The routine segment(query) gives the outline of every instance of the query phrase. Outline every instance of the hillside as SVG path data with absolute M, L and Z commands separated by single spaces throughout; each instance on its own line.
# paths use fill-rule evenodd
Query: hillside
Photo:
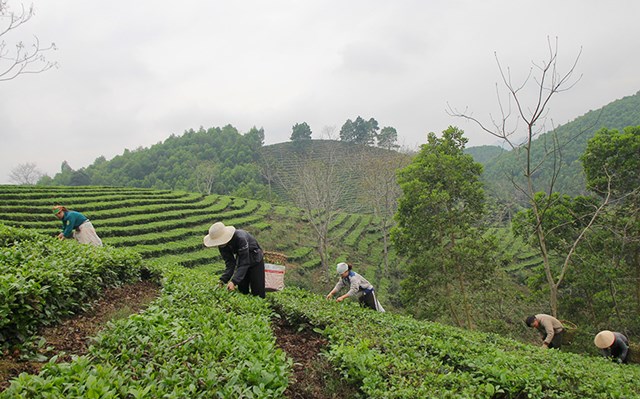
M 482 164 L 486 166 L 492 162 L 496 157 L 504 155 L 507 150 L 501 147 L 497 146 L 484 145 L 484 146 L 469 147 L 465 149 L 465 153 L 473 156 L 475 161 Z
M 255 235 L 265 250 L 284 255 L 286 260 L 288 284 L 308 289 L 316 293 L 326 293 L 335 285 L 333 267 L 328 271 L 321 268 L 314 233 L 298 208 L 249 199 L 220 195 L 206 195 L 178 191 L 103 187 L 68 187 L 0 186 L 0 222 L 10 226 L 21 227 L 50 236 L 57 234 L 60 222 L 51 215 L 50 208 L 55 204 L 63 204 L 88 216 L 106 245 L 134 250 L 146 260 L 169 262 L 192 268 L 220 263 L 218 251 L 205 248 L 201 241 L 211 224 L 217 220 L 246 229 Z M 478 307 L 479 328 L 495 332 L 502 331 L 520 339 L 528 336 L 524 330 L 513 325 L 522 315 L 539 309 L 541 298 L 526 297 L 528 280 L 538 269 L 542 263 L 541 257 L 530 246 L 515 238 L 508 228 L 492 228 L 486 233 L 497 236 L 499 253 L 497 260 L 506 275 L 494 283 L 496 291 L 487 297 L 475 298 L 482 306 Z M 392 309 L 401 307 L 398 296 L 405 261 L 397 257 L 392 248 L 390 255 L 389 269 L 385 270 L 383 259 L 383 239 L 379 227 L 380 220 L 371 214 L 341 212 L 332 222 L 329 233 L 331 245 L 330 265 L 346 260 L 370 280 L 376 287 L 384 306 Z M 491 310 L 495 301 L 511 303 L 511 309 L 498 312 Z
M 57 234 L 60 223 L 50 212 L 52 204 L 62 204 L 80 211 L 91 219 L 104 243 L 111 246 L 136 250 L 144 259 L 174 262 L 188 268 L 219 262 L 221 258 L 216 250 L 203 247 L 202 239 L 211 224 L 219 220 L 228 225 L 241 226 L 255 235 L 265 250 L 284 255 L 291 270 L 289 278 L 303 286 L 314 286 L 319 292 L 328 291 L 334 284 L 332 271 L 330 281 L 326 281 L 327 271 L 319 269 L 320 261 L 310 227 L 305 222 L 299 209 L 290 206 L 274 205 L 266 202 L 222 195 L 205 195 L 180 191 L 100 187 L 76 187 L 0 186 L 0 223 L 15 227 L 20 227 L 50 236 Z M 381 273 L 382 259 L 382 239 L 377 225 L 379 221 L 371 215 L 340 213 L 331 226 L 330 233 L 333 241 L 332 264 L 341 261 L 349 261 L 372 276 L 372 280 L 385 292 L 388 285 Z M 399 262 L 392 253 L 392 262 L 400 267 Z M 313 280 L 325 282 L 320 288 Z M 315 276 L 309 280 L 308 273 Z
M 345 212 L 372 213 L 371 207 L 366 198 L 370 193 L 365 191 L 366 185 L 376 178 L 377 167 L 381 167 L 388 171 L 409 164 L 411 156 L 386 149 L 333 140 L 308 140 L 299 142 L 287 142 L 265 146 L 260 149 L 260 157 L 261 169 L 268 172 L 263 175 L 269 177 L 268 182 L 278 197 L 287 200 L 291 200 L 295 192 L 305 179 L 303 170 L 310 165 L 318 164 L 321 170 L 330 170 L 333 166 L 334 174 L 327 174 L 323 179 L 330 179 L 331 184 L 340 186 L 338 207 Z M 377 184 L 385 185 L 379 173 Z M 396 178 L 393 173 L 391 177 Z
M 259 168 L 257 164 L 258 152 L 264 140 L 264 131 L 254 128 L 242 135 L 232 125 L 221 127 L 185 131 L 181 136 L 172 135 L 165 140 L 148 148 L 124 149 L 123 153 L 109 160 L 99 156 L 91 165 L 74 170 L 66 161 L 62 163 L 61 171 L 52 178 L 45 176 L 39 181 L 40 185 L 56 185 L 79 186 L 85 185 L 104 186 L 117 186 L 194 191 L 206 194 L 214 192 L 222 194 L 241 195 L 247 197 L 260 198 L 266 195 Z
M 533 148 L 533 164 L 541 162 L 545 147 L 549 148 L 553 141 L 552 135 L 556 134 L 561 152 L 561 171 L 555 186 L 555 191 L 573 195 L 585 194 L 584 176 L 581 163 L 579 159 L 586 149 L 587 142 L 599 130 L 603 128 L 622 130 L 625 126 L 640 126 L 640 91 L 634 95 L 628 96 L 614 101 L 596 110 L 592 110 L 568 123 L 559 126 L 554 130 L 541 135 L 535 140 Z M 518 160 L 518 154 L 513 151 L 504 151 L 497 155 L 499 149 L 487 146 L 467 149 L 468 153 L 472 154 L 476 160 L 485 166 L 483 178 L 487 184 L 488 191 L 493 196 L 505 199 L 518 198 L 513 186 L 506 176 L 521 176 L 518 166 L 522 164 L 522 160 Z M 534 179 L 539 191 L 546 190 L 550 180 L 551 166 L 553 159 L 549 159 L 544 165 L 543 169 Z
M 204 266 L 186 268 L 174 263 L 179 254 L 158 255 L 149 250 L 145 263 L 153 263 L 162 276 L 163 293 L 146 311 L 113 322 L 94 339 L 87 355 L 64 362 L 49 361 L 39 376 L 24 374 L 15 380 L 0 398 L 175 397 L 206 398 L 294 398 L 291 388 L 301 382 L 291 378 L 297 367 L 290 355 L 277 345 L 276 324 L 305 339 L 320 342 L 323 362 L 309 365 L 308 373 L 320 373 L 324 396 L 305 396 L 312 398 L 348 397 L 363 398 L 626 398 L 639 397 L 640 366 L 614 364 L 602 358 L 541 349 L 497 335 L 468 331 L 431 322 L 420 321 L 391 312 L 380 313 L 361 308 L 352 302 L 336 303 L 306 290 L 290 287 L 279 293 L 269 293 L 266 300 L 215 289 L 215 272 L 223 267 L 219 259 Z M 62 191 L 17 187 L 2 187 L 2 220 L 30 227 L 19 230 L 1 229 L 0 236 L 3 258 L 40 266 L 42 270 L 38 277 L 51 283 L 89 277 L 88 273 L 69 267 L 69 261 L 82 263 L 89 267 L 95 262 L 110 262 L 110 258 L 134 259 L 133 251 L 79 246 L 72 241 L 58 241 L 51 237 L 37 237 L 38 224 L 46 224 L 47 202 L 63 200 L 70 204 L 82 201 L 110 222 L 100 227 L 100 219 L 91 215 L 98 231 L 105 228 L 105 241 L 118 237 L 134 237 L 156 230 L 159 237 L 175 227 L 171 208 L 198 204 L 198 200 L 185 193 L 86 187 Z M 27 296 L 14 303 L 29 306 L 31 297 Z M 181 235 L 202 237 L 196 228 Z M 7 268 L 2 278 L 20 277 Z M 74 278 L 59 280 L 66 268 Z M 1 290 L 11 290 L 14 285 L 0 285 Z M 92 256 L 109 251 L 113 256 Z M 50 227 L 44 226 L 41 231 L 51 234 Z M 107 275 L 110 268 L 96 268 Z M 125 209 L 131 210 L 131 218 L 124 214 Z M 23 293 L 37 287 L 32 283 Z
M 295 181 L 300 165 L 306 162 L 339 162 L 340 174 L 337 179 L 344 187 L 343 210 L 351 212 L 364 212 L 367 207 L 359 194 L 363 174 L 367 172 L 367 159 L 394 154 L 400 158 L 399 166 L 408 155 L 373 147 L 364 147 L 334 140 L 313 140 L 298 142 L 287 142 L 264 146 L 264 131 L 254 128 L 243 134 L 232 126 L 185 131 L 181 136 L 174 135 L 148 148 L 128 150 L 110 160 L 100 157 L 90 165 L 76 169 L 63 162 L 61 172 L 52 178 L 47 176 L 40 180 L 39 185 L 63 185 L 80 186 L 85 185 L 116 186 L 193 191 L 205 194 L 214 193 L 273 201 L 288 201 L 290 196 L 285 186 Z M 555 189 L 573 195 L 584 193 L 584 179 L 579 158 L 585 150 L 587 141 L 601 128 L 619 129 L 640 124 L 640 92 L 615 101 L 596 110 L 592 110 L 570 122 L 554 129 L 562 149 L 562 167 Z M 468 147 L 466 151 L 485 167 L 483 178 L 491 195 L 507 202 L 518 197 L 506 176 L 519 176 L 517 154 L 494 146 Z M 544 147 L 549 145 L 553 132 L 547 132 L 536 139 L 534 146 L 534 162 L 540 161 Z M 540 190 L 544 190 L 550 171 L 548 166 L 535 178 Z

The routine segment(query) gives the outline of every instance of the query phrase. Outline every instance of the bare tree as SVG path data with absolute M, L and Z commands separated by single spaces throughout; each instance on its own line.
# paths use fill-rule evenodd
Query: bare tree
M 201 163 L 196 167 L 195 172 L 195 176 L 196 180 L 197 188 L 199 192 L 206 195 L 211 194 L 212 188 L 216 177 L 218 173 L 218 166 L 215 162 L 211 161 L 206 161 Z
M 32 185 L 36 184 L 39 179 L 43 176 L 43 173 L 37 169 L 36 163 L 25 163 L 19 165 L 11 170 L 9 177 L 11 181 L 15 182 L 16 184 L 27 185 Z
M 504 141 L 520 156 L 520 174 L 525 180 L 510 179 L 516 190 L 526 197 L 535 218 L 535 236 L 543 261 L 545 275 L 550 292 L 550 308 L 555 317 L 558 312 L 558 289 L 563 282 L 577 246 L 583 239 L 585 234 L 591 227 L 596 218 L 609 201 L 609 195 L 605 195 L 603 201 L 594 211 L 591 218 L 574 240 L 564 258 L 561 267 L 555 268 L 550 259 L 547 236 L 551 227 L 543 225 L 544 214 L 553 205 L 551 195 L 562 164 L 562 144 L 559 142 L 552 125 L 549 142 L 545 139 L 542 154 L 534 153 L 534 141 L 545 128 L 550 100 L 558 94 L 570 89 L 580 80 L 581 76 L 573 76 L 581 54 L 581 49 L 565 73 L 560 73 L 558 67 L 558 38 L 553 44 L 548 37 L 548 56 L 539 64 L 533 61 L 530 71 L 521 84 L 513 83 L 510 68 L 504 69 L 496 54 L 496 60 L 507 95 L 507 103 L 504 102 L 496 85 L 500 117 L 496 119 L 490 114 L 491 126 L 486 125 L 465 111 L 459 111 L 449 106 L 448 113 L 474 122 L 484 131 Z M 536 201 L 535 196 L 539 189 L 534 178 L 545 166 L 552 170 L 551 176 L 546 188 L 546 201 Z M 520 128 L 524 124 L 524 140 L 518 140 Z M 527 105 L 524 98 L 530 95 L 531 103 Z
M 328 140 L 339 140 L 339 135 L 338 135 L 336 126 L 324 126 L 321 130 L 320 137 L 321 139 Z
M 383 261 L 384 265 L 383 272 L 387 273 L 389 269 L 388 255 L 389 251 L 389 233 L 393 223 L 393 217 L 397 209 L 397 200 L 403 192 L 397 182 L 396 171 L 410 164 L 410 156 L 390 151 L 385 153 L 362 151 L 360 160 L 361 180 L 360 194 L 361 199 L 380 220 L 379 228 L 383 238 Z
M 47 46 L 41 46 L 39 39 L 35 35 L 33 43 L 29 44 L 20 41 L 13 46 L 9 45 L 4 39 L 8 33 L 17 29 L 27 22 L 35 15 L 32 4 L 27 10 L 22 4 L 19 12 L 12 11 L 8 5 L 8 0 L 0 0 L 0 81 L 5 81 L 13 79 L 22 74 L 31 74 L 43 72 L 52 68 L 57 67 L 57 63 L 48 61 L 45 56 L 45 52 L 56 50 L 54 42 Z
M 278 163 L 276 158 L 270 153 L 267 153 L 263 147 L 259 152 L 258 159 L 258 163 L 262 177 L 265 179 L 268 185 L 269 202 L 273 202 L 273 184 L 276 178 L 276 171 Z
M 277 174 L 278 180 L 291 200 L 301 209 L 315 233 L 318 253 L 320 255 L 322 267 L 330 274 L 329 262 L 330 236 L 330 225 L 340 211 L 340 203 L 344 201 L 345 191 L 344 176 L 346 169 L 344 160 L 337 156 L 336 143 L 328 143 L 320 157 L 309 153 L 305 153 L 296 159 L 290 160 Z

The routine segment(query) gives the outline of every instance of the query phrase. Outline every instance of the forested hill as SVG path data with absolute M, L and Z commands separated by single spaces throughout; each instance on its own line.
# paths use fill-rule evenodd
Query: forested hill
M 508 150 L 503 148 L 499 146 L 491 145 L 485 145 L 481 146 L 470 147 L 465 149 L 465 153 L 472 155 L 475 161 L 480 163 L 486 166 L 494 161 L 496 157 L 505 155 Z
M 383 169 L 402 166 L 407 158 L 394 151 L 330 140 L 305 140 L 264 146 L 264 131 L 255 127 L 243 134 L 231 125 L 222 127 L 191 129 L 178 136 L 174 135 L 150 147 L 127 150 L 110 160 L 100 156 L 91 165 L 75 170 L 63 161 L 61 171 L 52 178 L 45 175 L 40 181 L 40 185 L 93 185 L 185 190 L 205 194 L 213 193 L 267 200 L 282 199 L 287 187 L 282 186 L 292 182 L 301 165 L 313 160 L 324 160 L 341 169 L 335 179 L 345 183 L 350 211 L 364 211 L 356 195 L 362 187 L 353 180 L 362 177 L 363 170 L 372 171 L 371 160 L 386 155 L 384 160 L 378 162 Z M 597 110 L 592 110 L 570 122 L 540 136 L 534 143 L 534 156 L 541 158 L 545 147 L 551 143 L 551 135 L 556 134 L 562 150 L 562 168 L 555 186 L 556 191 L 574 195 L 584 193 L 584 179 L 579 158 L 585 150 L 587 141 L 601 128 L 621 130 L 625 127 L 640 125 L 640 91 L 634 95 L 617 100 Z M 522 176 L 516 154 L 496 146 L 467 148 L 468 153 L 485 166 L 484 177 L 490 195 L 508 201 L 516 195 L 513 185 L 507 176 Z M 551 169 L 547 168 L 537 176 L 539 182 L 548 182 Z M 542 185 L 538 185 L 539 191 L 546 188 Z M 390 161 L 396 155 L 399 161 Z M 353 170 L 356 165 L 361 170 Z
M 553 142 L 552 135 L 556 133 L 561 153 L 562 167 L 555 186 L 555 191 L 573 195 L 583 194 L 586 190 L 580 157 L 584 152 L 588 141 L 599 130 L 603 128 L 621 131 L 628 126 L 640 126 L 640 91 L 635 94 L 612 102 L 598 110 L 592 110 L 568 123 L 557 127 L 553 132 L 547 132 L 536 139 L 534 143 L 534 156 L 536 162 L 542 158 L 545 146 L 549 148 Z M 513 185 L 506 176 L 521 176 L 522 172 L 517 169 L 520 164 L 515 151 L 507 151 L 493 145 L 466 149 L 468 153 L 474 156 L 475 161 L 485 164 L 484 177 L 487 184 L 489 193 L 504 198 L 509 198 L 515 195 Z M 536 178 L 540 190 L 546 189 L 544 183 L 550 181 L 551 167 L 548 162 L 542 171 Z
M 226 194 L 256 198 L 263 196 L 265 188 L 257 162 L 259 152 L 264 140 L 264 130 L 255 128 L 242 135 L 231 125 L 221 127 L 185 131 L 181 136 L 172 135 L 164 141 L 147 148 L 139 148 L 132 151 L 125 149 L 123 153 L 108 161 L 103 157 L 97 158 L 92 165 L 74 170 L 64 161 L 61 172 L 52 178 L 44 177 L 38 184 L 76 186 L 91 185 L 183 190 L 207 194 L 211 193 Z
M 374 173 L 373 162 L 380 168 L 394 170 L 408 162 L 408 156 L 392 150 L 333 140 L 302 140 L 263 146 L 264 131 L 255 127 L 243 135 L 230 124 L 222 128 L 214 128 L 185 131 L 181 136 L 173 136 L 148 148 L 139 148 L 133 151 L 127 150 L 110 160 L 100 157 L 87 167 L 74 170 L 64 161 L 61 172 L 52 178 L 43 177 L 38 185 L 57 186 L 101 186 L 183 190 L 205 194 L 212 193 L 271 201 L 286 200 L 292 198 L 294 189 L 302 180 L 309 181 L 303 175 L 315 167 L 323 171 L 332 170 L 324 183 L 340 186 L 339 208 L 350 211 L 362 211 L 365 206 L 359 197 L 362 188 L 364 173 Z
M 327 195 L 326 202 L 331 202 L 330 196 L 336 197 L 337 208 L 351 212 L 371 213 L 371 196 L 387 189 L 391 190 L 389 182 L 393 184 L 395 190 L 395 170 L 410 163 L 410 155 L 377 147 L 365 146 L 348 142 L 332 140 L 305 140 L 298 142 L 286 142 L 263 147 L 260 152 L 259 166 L 273 196 L 290 199 L 295 203 L 302 205 L 300 196 L 316 191 L 308 185 L 316 187 Z

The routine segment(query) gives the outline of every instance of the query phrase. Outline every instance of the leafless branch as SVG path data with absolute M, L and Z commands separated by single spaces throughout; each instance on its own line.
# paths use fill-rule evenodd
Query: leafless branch
M 43 72 L 58 66 L 57 62 L 52 62 L 46 59 L 45 53 L 57 50 L 55 43 L 45 46 L 41 46 L 39 38 L 35 36 L 32 44 L 26 44 L 21 41 L 17 42 L 13 48 L 2 38 L 8 33 L 17 29 L 29 21 L 35 15 L 33 5 L 26 11 L 23 5 L 20 12 L 15 12 L 11 11 L 7 4 L 7 0 L 0 0 L 0 81 L 6 81 L 14 79 L 20 75 L 27 74 L 35 74 Z

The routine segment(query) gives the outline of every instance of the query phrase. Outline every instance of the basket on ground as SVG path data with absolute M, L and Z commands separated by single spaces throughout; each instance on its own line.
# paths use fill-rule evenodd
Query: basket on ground
M 640 344 L 631 342 L 629 344 L 629 351 L 627 359 L 627 362 L 630 363 L 639 364 L 640 362 Z
M 562 340 L 563 344 L 567 344 L 567 345 L 572 343 L 578 330 L 578 329 L 577 325 L 567 320 L 560 320 L 564 328 L 564 334 Z

